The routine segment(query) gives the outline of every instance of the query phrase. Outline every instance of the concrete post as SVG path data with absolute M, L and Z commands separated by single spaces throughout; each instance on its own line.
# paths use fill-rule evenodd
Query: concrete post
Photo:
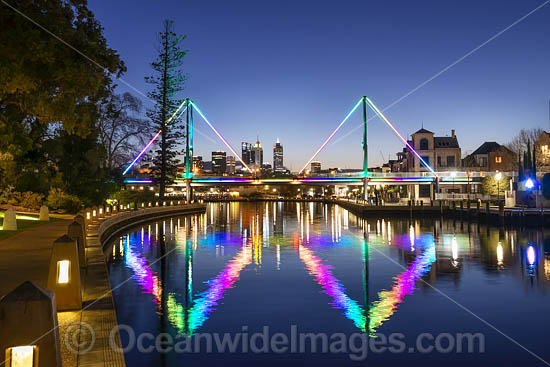
M 49 221 L 49 210 L 47 206 L 41 206 L 40 211 L 39 220 L 42 221 Z
M 28 281 L 23 283 L 0 300 L 0 348 L 0 354 L 6 356 L 6 367 L 15 365 L 8 360 L 17 349 L 8 349 L 15 347 L 28 347 L 18 351 L 26 352 L 30 362 L 34 362 L 33 366 L 48 367 L 61 367 L 62 363 L 55 296 L 53 292 L 32 282 Z
M 86 224 L 87 226 L 91 224 L 92 222 L 92 212 L 90 208 L 86 208 L 85 211 L 85 216 Z
M 57 309 L 61 311 L 68 310 L 82 309 L 81 285 L 78 250 L 76 241 L 67 235 L 65 235 L 54 241 L 50 262 L 49 272 L 47 285 L 49 289 L 55 291 L 56 299 Z
M 77 214 L 74 218 L 74 222 L 75 221 L 80 224 L 83 230 L 83 234 L 84 242 L 83 240 L 84 246 L 85 248 L 86 246 L 86 237 L 87 233 L 86 222 L 84 218 L 81 214 Z
M 4 212 L 3 229 L 3 230 L 8 231 L 16 231 L 17 229 L 16 213 L 13 209 L 9 209 Z
M 83 228 L 78 222 L 74 221 L 68 225 L 67 235 L 73 239 L 76 240 L 78 249 L 79 259 L 79 263 L 80 267 L 86 267 L 85 242 L 85 238 Z
M 92 210 L 92 223 L 97 223 L 98 221 L 98 208 L 97 206 L 93 206 L 91 210 Z

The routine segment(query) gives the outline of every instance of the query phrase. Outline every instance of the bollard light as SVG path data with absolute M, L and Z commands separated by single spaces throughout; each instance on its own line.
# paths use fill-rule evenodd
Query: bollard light
M 89 220 L 91 219 L 91 214 L 88 210 L 88 212 L 86 212 L 86 219 Z
M 57 284 L 66 284 L 69 282 L 70 266 L 70 261 L 68 260 L 62 260 L 57 262 Z
M 173 206 L 173 201 L 170 201 L 170 206 Z
M 79 260 L 78 245 L 76 240 L 66 235 L 65 235 L 54 241 L 50 262 L 50 266 L 47 285 L 49 289 L 55 292 L 55 298 L 58 311 L 82 309 L 82 296 L 81 298 L 82 287 L 80 277 Z
M 108 205 L 106 208 L 106 214 L 108 215 L 110 212 L 110 208 Z
M 145 203 L 142 202 L 141 205 L 142 209 L 143 208 L 145 207 Z
M 100 206 L 99 211 L 99 215 L 103 215 L 103 210 Z
M 8 367 L 38 367 L 38 348 L 32 345 L 30 346 L 17 346 L 6 349 L 6 362 Z
M 95 209 L 92 211 L 92 216 L 95 217 L 97 216 L 97 213 Z

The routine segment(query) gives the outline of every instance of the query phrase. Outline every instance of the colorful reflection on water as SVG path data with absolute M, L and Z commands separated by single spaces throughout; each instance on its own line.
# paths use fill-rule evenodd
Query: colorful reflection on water
M 316 203 L 268 203 L 246 204 L 210 204 L 204 214 L 157 221 L 124 234 L 112 243 L 110 270 L 113 287 L 131 277 L 129 284 L 114 292 L 120 323 L 135 324 L 165 332 L 193 335 L 204 329 L 223 331 L 225 326 L 232 324 L 233 314 L 239 314 L 244 326 L 248 322 L 242 306 L 260 304 L 272 315 L 277 315 L 281 304 L 292 310 L 296 297 L 285 298 L 286 290 L 278 287 L 279 280 L 296 279 L 295 291 L 313 295 L 319 293 L 324 295 L 324 309 L 317 304 L 311 306 L 323 314 L 323 320 L 334 327 L 363 332 L 374 338 L 378 332 L 395 329 L 396 314 L 403 312 L 410 317 L 410 310 L 400 311 L 410 297 L 423 298 L 430 287 L 440 287 L 450 280 L 458 287 L 465 271 L 464 264 L 475 264 L 492 277 L 502 275 L 520 282 L 526 290 L 546 292 L 550 285 L 550 252 L 541 232 L 499 231 L 484 227 L 464 228 L 464 224 L 438 220 L 376 219 L 362 219 L 336 206 Z M 257 301 L 257 294 L 270 298 L 268 304 Z M 274 316 L 273 326 L 284 323 L 284 319 Z M 249 298 L 235 298 L 237 294 L 247 294 Z M 339 318 L 333 318 L 331 310 L 337 310 Z M 148 312 L 147 302 L 151 304 L 153 313 Z M 266 296 L 264 289 L 272 290 Z M 418 295 L 419 287 L 425 290 Z

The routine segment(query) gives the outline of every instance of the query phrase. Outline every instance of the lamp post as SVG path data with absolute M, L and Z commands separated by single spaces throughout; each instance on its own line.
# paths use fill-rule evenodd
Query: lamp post
M 499 171 L 495 176 L 495 178 L 497 181 L 497 199 L 500 205 L 500 180 L 502 179 L 502 175 Z

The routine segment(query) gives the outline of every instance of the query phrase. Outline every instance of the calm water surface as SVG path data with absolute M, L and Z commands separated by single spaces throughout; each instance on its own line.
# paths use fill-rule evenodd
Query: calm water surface
M 127 366 L 355 366 L 509 366 L 545 366 L 539 358 L 550 361 L 550 232 L 505 230 L 452 221 L 427 219 L 361 219 L 339 207 L 317 203 L 226 203 L 209 205 L 205 214 L 170 218 L 136 227 L 113 241 L 108 250 L 110 272 L 119 323 L 131 326 L 137 340 L 123 330 L 121 334 L 123 347 L 140 340 L 145 349 L 135 347 L 126 353 Z M 458 333 L 482 334 L 484 347 L 474 339 L 472 353 L 467 353 L 467 342 L 457 353 Z M 215 347 L 225 334 L 238 342 L 235 352 Z M 178 349 L 162 354 L 155 350 L 179 343 Z M 206 352 L 211 341 L 212 352 Z M 429 349 L 437 344 L 439 351 Z M 306 333 L 320 334 L 313 338 Z

